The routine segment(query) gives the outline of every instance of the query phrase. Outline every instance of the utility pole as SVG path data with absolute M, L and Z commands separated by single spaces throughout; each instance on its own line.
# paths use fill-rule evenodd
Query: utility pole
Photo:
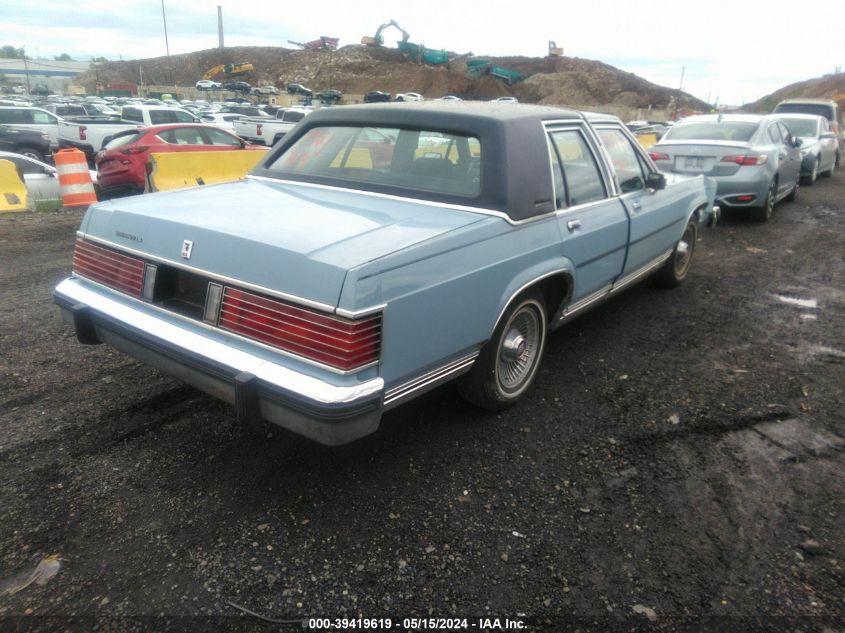
M 27 89 L 27 93 L 31 95 L 30 77 L 27 58 L 26 53 L 24 47 L 21 47 L 23 51 L 23 61 L 25 69 L 25 73 Z
M 681 78 L 680 82 L 679 91 L 682 91 L 683 87 L 683 83 L 685 70 L 685 66 L 683 67 L 682 68 Z
M 219 41 L 218 48 L 223 50 L 224 46 L 224 34 L 223 27 L 222 6 L 217 4 L 218 22 L 218 37 Z
M 165 40 L 166 46 L 166 52 L 168 63 L 170 78 L 170 82 L 172 86 L 174 84 L 173 79 L 172 64 L 170 59 L 169 48 L 169 44 L 167 31 L 166 18 L 165 7 L 164 0 L 161 0 L 162 12 L 163 19 Z

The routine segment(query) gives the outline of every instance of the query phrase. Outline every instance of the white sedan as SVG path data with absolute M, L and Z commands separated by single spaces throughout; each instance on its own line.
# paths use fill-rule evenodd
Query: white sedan
M 36 201 L 50 201 L 61 200 L 59 184 L 57 171 L 55 167 L 23 155 L 9 152 L 0 152 L 0 159 L 7 160 L 15 164 L 22 176 L 28 192 L 30 208 L 34 208 Z M 98 191 L 96 170 L 88 170 L 96 191 Z
M 238 113 L 220 112 L 215 113 L 209 112 L 203 112 L 198 115 L 203 123 L 211 124 L 233 133 L 235 133 L 234 121 L 240 119 L 247 118 L 247 115 Z

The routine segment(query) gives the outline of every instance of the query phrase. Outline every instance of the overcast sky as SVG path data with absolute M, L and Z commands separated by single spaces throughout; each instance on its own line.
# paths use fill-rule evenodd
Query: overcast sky
M 548 39 L 556 41 L 566 55 L 603 61 L 667 87 L 679 88 L 684 71 L 683 88 L 697 97 L 731 105 L 754 100 L 790 83 L 823 75 L 845 65 L 845 3 L 841 0 L 764 1 L 714 0 L 707 2 L 643 3 L 602 0 L 573 1 L 535 0 L 470 2 L 458 0 L 395 0 L 391 3 L 375 0 L 302 0 L 298 2 L 247 0 L 165 0 L 170 53 L 181 53 L 217 47 L 217 4 L 223 7 L 226 46 L 257 45 L 289 46 L 286 40 L 305 41 L 324 35 L 341 38 L 340 46 L 359 42 L 362 35 L 372 35 L 381 23 L 394 19 L 411 34 L 411 40 L 430 47 L 486 55 L 545 56 Z M 3 0 L 0 4 L 0 45 L 25 46 L 29 55 L 48 58 L 66 52 L 76 59 L 104 56 L 110 59 L 148 58 L 166 54 L 160 0 Z M 386 42 L 394 47 L 398 31 L 386 31 Z

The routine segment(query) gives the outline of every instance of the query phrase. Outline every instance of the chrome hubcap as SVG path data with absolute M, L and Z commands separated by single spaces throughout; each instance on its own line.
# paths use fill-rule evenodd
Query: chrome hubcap
M 689 265 L 692 254 L 692 247 L 691 243 L 693 238 L 693 234 L 691 229 L 687 227 L 681 240 L 678 243 L 676 247 L 675 260 L 675 266 L 676 274 L 683 275 Z
M 499 383 L 503 390 L 510 392 L 519 390 L 531 375 L 534 369 L 539 353 L 542 333 L 540 320 L 535 310 L 529 307 L 525 307 L 514 314 L 501 340 L 499 354 L 496 371 Z

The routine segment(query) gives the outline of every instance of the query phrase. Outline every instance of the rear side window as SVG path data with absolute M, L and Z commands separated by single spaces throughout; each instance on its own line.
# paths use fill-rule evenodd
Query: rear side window
M 38 110 L 34 110 L 32 113 L 32 122 L 36 124 L 49 124 L 56 123 L 56 118 L 52 114 Z
M 31 124 L 32 122 L 31 111 L 23 109 L 0 109 L 0 124 L 7 124 L 11 125 L 20 124 Z
M 598 134 L 606 148 L 613 164 L 618 180 L 621 193 L 626 193 L 645 189 L 645 181 L 642 167 L 636 151 L 628 139 L 620 130 L 608 129 L 599 129 Z
M 189 128 L 179 128 L 167 130 L 158 133 L 157 136 L 166 143 L 178 145 L 202 145 L 206 144 L 205 140 L 199 128 L 191 127 Z
M 283 114 L 282 120 L 286 122 L 298 122 L 303 119 L 305 115 L 303 112 L 295 111 L 285 111 Z
M 595 157 L 584 138 L 578 130 L 559 130 L 551 133 L 552 147 L 556 155 L 558 164 L 563 170 L 563 184 L 566 194 L 566 206 L 575 206 L 606 198 L 607 194 Z
M 220 130 L 208 128 L 202 131 L 207 138 L 207 144 L 216 146 L 241 147 L 242 145 L 240 140 Z
M 122 118 L 126 120 L 134 121 L 139 122 L 143 122 L 143 116 L 141 110 L 137 108 L 128 108 L 124 107 L 121 113 Z

